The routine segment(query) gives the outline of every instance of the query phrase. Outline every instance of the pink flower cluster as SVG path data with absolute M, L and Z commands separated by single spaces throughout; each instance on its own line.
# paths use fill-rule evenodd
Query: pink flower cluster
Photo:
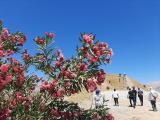
M 42 37 L 37 37 L 36 36 L 35 41 L 38 45 L 44 45 L 46 41 L 45 36 L 44 38 Z M 55 36 L 55 34 L 51 32 L 50 33 L 46 32 L 45 35 L 46 33 L 46 37 L 50 38 L 48 39 L 53 39 Z
M 46 82 L 48 81 L 43 81 L 41 88 L 41 91 L 45 90 L 49 91 L 52 96 L 57 99 L 60 98 L 62 98 L 64 95 L 64 89 L 63 88 L 59 88 L 58 85 L 58 80 L 54 80 L 50 83 Z
M 23 45 L 25 43 L 26 39 L 25 35 L 21 34 L 23 33 L 11 34 L 8 29 L 4 28 L 3 28 L 0 34 L 0 57 L 3 57 L 8 56 L 14 54 L 14 53 L 16 49 L 12 49 L 15 47 L 13 46 L 18 47 L 18 45 Z M 8 44 L 5 43 L 7 42 Z
M 101 120 L 102 119 L 101 116 L 100 117 L 99 113 L 95 112 L 93 116 L 92 115 L 92 120 Z M 106 118 L 103 118 L 103 120 L 114 120 L 114 117 L 110 114 L 109 114 L 104 117 Z
M 106 73 L 102 70 L 98 72 L 97 75 L 97 79 L 96 83 L 99 85 L 101 85 L 104 81 L 106 77 Z
M 27 51 L 26 48 L 22 55 L 23 60 L 27 62 L 28 61 L 30 61 L 32 57 L 31 56 Z
M 12 80 L 13 78 L 12 74 L 8 73 L 8 72 L 10 69 L 10 65 L 8 64 L 2 64 L 0 67 L 0 91 L 5 88 L 5 86 L 9 84 Z
M 66 110 L 66 112 L 58 110 L 58 109 L 55 108 L 51 110 L 51 113 L 53 117 L 53 119 L 57 119 L 61 117 L 61 116 L 67 120 L 73 120 L 73 115 L 76 116 L 80 116 L 81 114 L 81 112 L 77 110 L 78 111 L 74 111 L 74 113 L 68 112 Z
M 11 64 L 2 64 L 0 67 L 0 91 L 4 89 L 6 85 L 8 85 L 11 81 L 12 83 L 13 77 L 14 75 L 16 79 L 16 85 L 19 87 L 23 85 L 25 80 L 25 76 L 24 72 L 26 68 L 24 67 L 26 66 L 22 66 L 18 60 L 11 58 L 9 59 L 10 63 Z
M 5 109 L 0 110 L 0 120 L 6 120 L 11 114 L 12 112 L 13 111 L 8 108 L 3 108 Z
M 61 50 L 59 49 L 57 50 L 58 58 L 60 58 L 56 61 L 55 66 L 58 68 L 62 66 L 62 62 L 64 61 L 64 57 Z
M 93 35 L 91 34 L 87 35 L 89 34 L 83 34 L 83 36 L 84 42 L 89 44 L 90 46 L 93 42 Z
M 44 45 L 45 41 L 44 38 L 37 37 L 36 39 L 35 37 L 35 42 L 39 45 Z
M 95 91 L 97 88 L 96 79 L 94 78 L 90 79 L 88 79 L 87 82 L 87 89 L 91 92 Z
M 51 32 L 50 33 L 46 32 L 45 34 L 47 34 L 45 35 L 51 39 L 53 39 L 55 36 L 55 34 Z
M 94 75 L 98 77 L 93 77 L 88 79 L 87 82 L 87 89 L 91 92 L 95 91 L 97 88 L 97 84 L 100 85 L 104 82 L 105 78 L 106 75 L 104 71 L 100 71 Z
M 79 52 L 84 54 L 85 58 L 87 58 L 89 60 L 90 64 L 92 64 L 97 63 L 101 61 L 104 62 L 111 63 L 111 59 L 110 59 L 113 54 L 113 52 L 111 48 L 109 48 L 108 44 L 103 42 L 99 42 L 95 44 L 94 43 L 94 36 L 92 34 L 86 35 L 88 34 L 84 34 L 82 37 L 82 38 L 84 42 L 82 48 L 79 49 Z

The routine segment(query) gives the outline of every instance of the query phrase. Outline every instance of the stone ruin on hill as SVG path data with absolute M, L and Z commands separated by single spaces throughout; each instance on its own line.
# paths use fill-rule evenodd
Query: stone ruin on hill
M 108 74 L 107 73 L 105 82 L 102 87 L 103 91 L 105 89 L 112 89 L 116 88 L 114 89 L 124 90 L 128 89 L 134 86 L 138 88 L 140 88 L 146 90 L 147 90 L 149 86 L 146 85 L 141 83 L 138 81 L 133 79 L 128 76 L 126 75 L 128 74 Z

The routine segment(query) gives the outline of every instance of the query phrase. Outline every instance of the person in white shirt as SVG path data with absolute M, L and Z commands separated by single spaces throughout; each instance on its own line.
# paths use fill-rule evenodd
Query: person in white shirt
M 91 107 L 94 103 L 96 109 L 102 106 L 103 106 L 104 102 L 105 102 L 105 98 L 104 93 L 103 95 L 99 89 L 98 88 L 95 92 L 94 96 L 93 94 L 92 104 Z
M 114 98 L 115 106 L 119 106 L 119 100 L 118 102 L 119 96 L 119 95 L 117 91 L 116 90 L 115 88 L 112 95 L 113 100 Z
M 148 99 L 151 103 L 153 110 L 153 111 L 157 111 L 156 102 L 157 97 L 158 99 L 158 92 L 157 92 L 151 88 L 150 87 L 150 91 L 148 95 Z

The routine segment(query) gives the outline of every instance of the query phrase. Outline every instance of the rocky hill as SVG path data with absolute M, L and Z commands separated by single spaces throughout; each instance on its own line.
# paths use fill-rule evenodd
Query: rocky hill
M 125 74 L 108 74 L 107 76 L 106 74 L 106 79 L 102 86 L 99 87 L 103 90 L 107 90 L 114 89 L 114 88 L 120 90 L 125 90 L 134 86 L 138 88 L 140 88 L 146 90 L 150 87 L 149 86 L 141 83 L 136 80 L 135 80 L 127 75 Z

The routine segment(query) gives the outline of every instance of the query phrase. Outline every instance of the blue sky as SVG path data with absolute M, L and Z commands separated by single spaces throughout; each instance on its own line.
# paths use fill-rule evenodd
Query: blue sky
M 51 31 L 55 32 L 56 36 L 55 42 L 56 46 L 60 47 L 67 58 L 75 54 L 76 45 L 80 43 L 78 39 L 81 32 L 91 32 L 97 35 L 97 39 L 98 39 L 104 42 L 108 42 L 110 46 L 114 51 L 113 62 L 111 65 L 107 65 L 103 67 L 108 73 L 125 73 L 134 78 L 142 82 L 146 83 L 153 80 L 160 80 L 160 13 L 160 0 L 93 0 L 29 0 L 0 0 L 0 19 L 4 21 L 4 25 L 9 28 L 13 32 L 18 30 L 24 32 L 27 36 L 28 40 L 25 47 L 28 47 L 30 52 L 34 54 L 36 47 L 32 39 L 37 35 L 41 35 L 47 31 Z

